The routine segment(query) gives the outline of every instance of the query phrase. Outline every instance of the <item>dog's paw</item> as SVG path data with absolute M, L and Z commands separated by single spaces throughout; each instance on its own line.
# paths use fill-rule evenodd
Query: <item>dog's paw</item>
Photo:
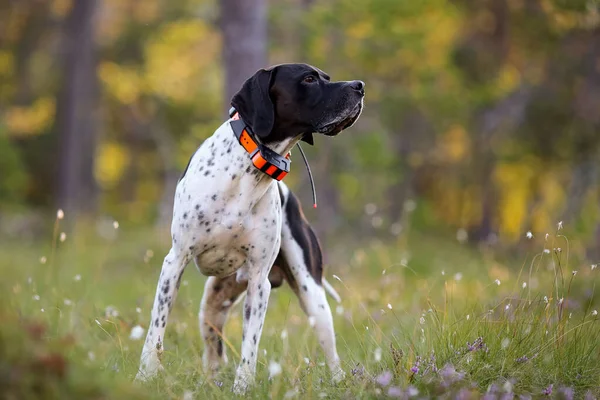
M 159 365 L 152 369 L 153 370 L 147 369 L 140 369 L 137 374 L 134 380 L 136 382 L 142 382 L 140 383 L 146 382 L 157 376 L 160 373 L 164 372 L 164 368 L 160 363 Z
M 245 373 L 239 373 L 239 370 L 234 382 L 233 389 L 234 394 L 241 396 L 245 394 L 253 383 L 254 383 L 254 379 L 253 375 Z
M 164 368 L 157 357 L 153 357 L 152 354 L 147 361 L 147 362 L 140 365 L 138 372 L 135 378 L 135 382 L 145 382 L 155 377 L 160 373 L 164 371 Z
M 345 379 L 346 378 L 346 374 L 339 366 L 336 370 L 332 371 L 332 375 L 331 379 L 333 384 L 335 384 L 339 383 Z

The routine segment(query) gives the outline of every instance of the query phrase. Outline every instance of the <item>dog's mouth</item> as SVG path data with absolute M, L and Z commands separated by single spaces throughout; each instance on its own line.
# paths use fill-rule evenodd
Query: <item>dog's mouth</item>
M 356 121 L 359 117 L 362 111 L 363 105 L 362 99 L 350 112 L 348 116 L 338 121 L 335 121 L 322 127 L 317 130 L 317 133 L 323 134 L 327 136 L 334 136 L 338 134 L 342 131 L 352 126 Z

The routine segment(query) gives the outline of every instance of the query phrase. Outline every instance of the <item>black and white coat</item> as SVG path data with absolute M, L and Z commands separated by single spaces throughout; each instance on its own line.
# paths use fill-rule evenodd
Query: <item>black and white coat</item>
M 186 265 L 193 260 L 201 273 L 209 277 L 206 282 L 199 315 L 201 335 L 205 343 L 203 361 L 205 371 L 213 373 L 227 360 L 222 339 L 223 328 L 232 305 L 244 295 L 242 349 L 234 386 L 235 393 L 243 393 L 254 380 L 259 343 L 271 289 L 287 281 L 298 297 L 302 308 L 313 322 L 335 382 L 345 377 L 336 349 L 333 322 L 324 287 L 339 301 L 339 297 L 322 276 L 322 254 L 317 237 L 304 217 L 298 200 L 283 182 L 277 182 L 254 167 L 247 153 L 237 140 L 227 120 L 202 145 L 192 157 L 187 168 L 176 189 L 172 225 L 172 247 L 164 260 L 157 287 L 149 328 L 143 350 L 137 379 L 144 380 L 154 376 L 162 367 L 160 361 L 167 323 Z M 248 80 L 232 102 L 242 117 L 252 128 L 257 139 L 279 154 L 287 154 L 300 139 L 312 142 L 312 132 L 334 135 L 353 124 L 361 112 L 365 85 L 359 81 L 330 83 L 327 75 L 316 68 L 303 64 L 286 64 L 258 72 Z M 315 84 L 322 87 L 315 91 Z

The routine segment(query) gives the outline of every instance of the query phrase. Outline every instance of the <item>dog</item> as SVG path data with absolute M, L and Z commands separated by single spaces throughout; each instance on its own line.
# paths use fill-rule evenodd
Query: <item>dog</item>
M 233 114 L 197 150 L 190 160 L 176 188 L 171 231 L 172 246 L 163 263 L 158 283 L 149 326 L 136 379 L 143 380 L 153 377 L 162 367 L 160 363 L 166 326 L 186 265 L 193 260 L 201 273 L 208 276 L 200 306 L 199 321 L 201 335 L 204 341 L 203 365 L 205 370 L 214 373 L 227 361 L 222 339 L 223 328 L 232 305 L 245 294 L 243 309 L 243 332 L 240 362 L 236 370 L 233 391 L 241 395 L 254 381 L 259 344 L 271 289 L 287 281 L 298 297 L 302 308 L 313 323 L 334 381 L 342 380 L 344 375 L 337 352 L 331 312 L 326 297 L 325 289 L 339 301 L 339 296 L 322 276 L 322 253 L 317 237 L 304 217 L 299 201 L 281 180 L 289 169 L 289 152 L 300 140 L 313 144 L 313 132 L 332 137 L 353 125 L 362 113 L 365 83 L 357 80 L 332 82 L 325 72 L 306 64 L 282 64 L 257 71 L 232 98 Z

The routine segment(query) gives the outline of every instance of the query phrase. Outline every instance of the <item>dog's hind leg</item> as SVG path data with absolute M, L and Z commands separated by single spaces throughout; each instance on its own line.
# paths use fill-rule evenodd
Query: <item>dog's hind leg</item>
M 173 247 L 165 258 L 162 267 L 158 283 L 154 302 L 151 314 L 151 320 L 141 357 L 140 364 L 136 380 L 145 380 L 154 376 L 162 367 L 160 363 L 160 359 L 164 346 L 164 335 L 167 323 L 168 317 L 174 303 L 180 284 L 182 275 L 189 260 L 188 255 Z
M 227 363 L 226 352 L 222 341 L 223 329 L 227 319 L 230 309 L 239 297 L 246 290 L 247 282 L 236 282 L 236 275 L 232 275 L 221 279 L 214 277 L 209 277 L 206 282 L 200 308 L 199 317 L 200 330 L 205 346 L 203 356 L 203 365 L 206 372 L 213 373 L 217 371 L 221 365 Z

